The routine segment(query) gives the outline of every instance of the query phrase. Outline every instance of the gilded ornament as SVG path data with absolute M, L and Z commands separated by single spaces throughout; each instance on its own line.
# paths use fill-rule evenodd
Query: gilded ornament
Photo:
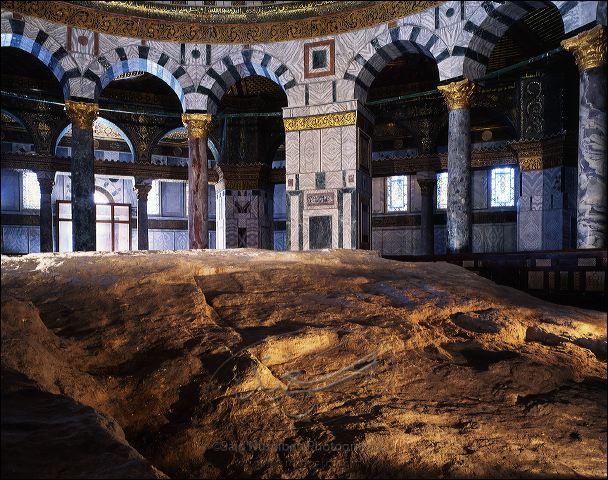
M 476 84 L 466 79 L 460 81 L 451 83 L 446 85 L 442 85 L 437 87 L 440 92 L 444 95 L 449 110 L 455 110 L 469 107 L 471 98 Z
M 185 126 L 188 128 L 189 138 L 200 138 L 207 137 L 212 123 L 212 115 L 201 113 L 184 113 L 182 116 L 182 120 Z
M 294 131 L 338 127 L 350 125 L 355 125 L 357 116 L 355 111 L 346 112 L 327 114 L 303 117 L 289 118 L 284 119 L 285 132 Z
M 99 106 L 94 103 L 88 103 L 65 100 L 65 109 L 72 122 L 77 128 L 85 130 L 92 130 L 94 123 L 98 116 L 99 110 Z
M 606 29 L 602 25 L 598 25 L 593 28 L 569 39 L 564 40 L 560 43 L 565 49 L 573 54 L 580 72 L 590 69 L 606 65 L 606 49 L 607 45 L 606 38 Z
M 211 10 L 200 18 L 192 14 L 198 7 L 184 7 L 183 15 L 161 15 L 160 6 L 151 2 L 129 2 L 129 8 L 139 9 L 139 13 L 129 13 L 125 2 L 81 2 L 77 3 L 56 1 L 23 2 L 7 0 L 2 3 L 3 9 L 61 24 L 68 24 L 75 27 L 119 36 L 185 43 L 248 44 L 285 41 L 326 36 L 357 30 L 386 23 L 392 20 L 409 16 L 440 5 L 441 1 L 381 2 L 354 2 L 365 6 L 346 8 L 339 6 L 342 2 L 335 2 L 321 11 L 312 2 L 308 2 L 297 16 L 289 13 L 295 7 L 287 5 L 274 5 L 275 15 L 266 14 L 250 17 L 252 11 L 249 6 L 240 24 L 237 17 L 244 15 L 238 10 L 233 10 L 233 17 L 217 10 Z

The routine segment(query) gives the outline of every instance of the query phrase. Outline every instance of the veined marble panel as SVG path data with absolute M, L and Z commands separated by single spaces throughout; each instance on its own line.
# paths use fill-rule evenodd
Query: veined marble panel
M 354 125 L 350 126 L 341 127 L 342 131 L 342 170 L 357 169 L 357 127 Z
M 333 90 L 331 81 L 324 81 L 322 82 L 308 83 L 309 97 L 309 105 L 322 105 L 331 104 L 333 101 Z
M 341 130 L 345 127 L 334 127 L 332 128 L 321 129 L 321 171 L 326 172 L 341 170 L 342 165 L 341 150 Z
M 343 214 L 342 218 L 343 224 L 343 248 L 351 248 L 352 242 L 352 211 L 353 193 L 343 193 Z
M 320 161 L 321 147 L 320 130 L 305 130 L 300 132 L 300 171 L 305 173 L 310 172 L 319 172 L 321 169 Z
M 331 216 L 332 220 L 332 248 L 338 248 L 338 212 L 337 208 L 330 208 L 326 209 L 304 210 L 303 215 L 303 250 L 310 250 L 309 235 L 309 218 L 315 216 Z

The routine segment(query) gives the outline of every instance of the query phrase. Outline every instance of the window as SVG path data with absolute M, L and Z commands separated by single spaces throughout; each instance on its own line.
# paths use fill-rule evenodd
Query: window
M 447 209 L 448 187 L 448 172 L 442 172 L 437 175 L 437 209 Z
M 106 198 L 104 203 L 98 203 L 96 206 L 96 251 L 124 251 L 131 250 L 131 226 L 130 219 L 131 213 L 129 204 L 118 204 L 108 203 Z M 59 252 L 72 252 L 72 215 L 71 202 L 65 201 L 57 201 L 58 223 L 57 235 L 58 249 Z
M 40 187 L 38 181 L 37 176 L 34 172 L 28 171 L 23 173 L 23 209 L 40 209 Z
M 147 205 L 147 211 L 148 215 L 160 215 L 160 180 L 153 180 L 151 190 L 149 191 Z
M 401 176 L 397 176 L 387 177 L 386 184 L 387 212 L 396 212 L 407 211 L 408 200 L 407 196 L 408 188 L 407 176 L 403 175 Z
M 514 191 L 514 168 L 510 167 L 504 167 L 500 168 L 496 168 L 491 171 L 491 207 L 501 207 L 514 206 L 515 204 Z

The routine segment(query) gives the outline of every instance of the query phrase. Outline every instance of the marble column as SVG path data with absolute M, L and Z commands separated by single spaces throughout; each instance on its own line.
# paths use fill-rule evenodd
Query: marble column
M 148 195 L 152 187 L 152 180 L 139 178 L 135 178 L 134 189 L 136 191 L 137 199 L 137 226 L 138 250 L 149 250 L 148 225 L 148 214 L 147 209 Z
M 470 101 L 474 88 L 474 84 L 465 78 L 464 80 L 437 87 L 446 99 L 449 112 L 448 155 L 448 194 L 447 217 L 447 253 L 452 254 L 466 253 L 471 251 L 472 243 L 471 179 L 470 163 L 471 159 L 470 112 L 469 107 Z
M 425 171 L 423 172 L 418 172 L 416 177 L 421 191 L 421 234 L 420 238 L 421 244 L 420 253 L 423 255 L 434 255 L 434 216 L 433 199 L 437 181 L 435 171 Z
M 98 114 L 98 104 L 65 101 L 66 111 L 72 122 L 71 191 L 73 251 L 94 251 L 96 247 L 96 213 L 94 201 L 95 186 L 94 167 L 94 149 L 93 126 Z
M 40 189 L 40 252 L 53 252 L 53 222 L 51 197 L 55 179 L 55 171 L 37 171 L 36 173 Z
M 578 187 L 577 204 L 577 249 L 593 248 L 606 248 L 608 244 L 606 240 L 607 187 L 606 182 L 607 167 L 606 118 L 606 31 L 604 26 L 599 25 L 574 37 L 563 41 L 561 46 L 573 53 L 580 72 L 579 99 Z
M 208 249 L 208 171 L 207 148 L 208 133 L 211 126 L 212 118 L 210 114 L 196 113 L 184 113 L 181 118 L 188 131 L 189 152 L 188 171 L 189 205 L 188 224 L 190 249 Z

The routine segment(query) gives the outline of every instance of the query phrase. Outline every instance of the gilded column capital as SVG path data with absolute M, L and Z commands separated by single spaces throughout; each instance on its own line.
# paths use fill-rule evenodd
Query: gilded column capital
M 607 46 L 606 35 L 606 29 L 601 25 L 597 25 L 593 28 L 583 32 L 571 38 L 562 41 L 561 44 L 565 50 L 571 52 L 574 56 L 580 72 L 590 69 L 606 65 L 606 50 Z
M 65 109 L 73 124 L 78 128 L 84 130 L 91 130 L 95 121 L 98 117 L 99 107 L 97 104 L 93 103 L 78 102 L 69 100 L 65 100 Z
M 183 113 L 182 118 L 183 124 L 187 127 L 189 138 L 198 138 L 207 137 L 212 123 L 212 115 L 203 113 Z
M 468 108 L 470 104 L 470 100 L 474 90 L 475 84 L 467 79 L 462 80 L 445 85 L 437 86 L 438 90 L 442 93 L 446 100 L 447 104 L 449 110 L 453 110 L 465 108 Z

